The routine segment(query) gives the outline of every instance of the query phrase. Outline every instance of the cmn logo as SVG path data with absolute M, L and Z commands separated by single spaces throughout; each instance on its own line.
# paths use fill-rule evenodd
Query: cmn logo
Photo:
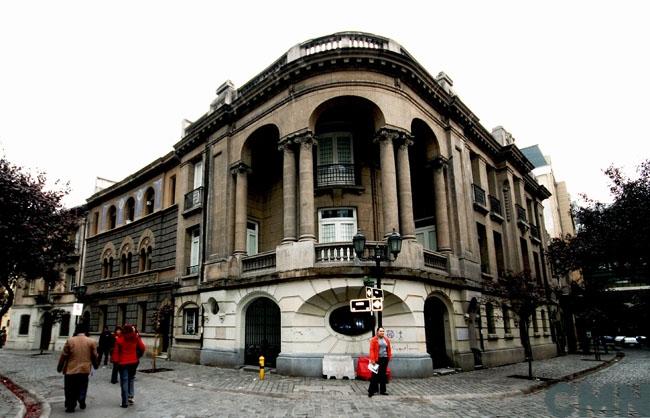
M 650 416 L 650 384 L 630 385 L 623 385 L 605 384 L 597 387 L 597 392 L 593 386 L 586 383 L 574 385 L 566 383 L 560 383 L 549 388 L 546 393 L 545 402 L 550 414 L 556 417 L 569 417 L 577 411 L 579 416 L 586 416 L 589 409 L 595 414 L 599 411 L 606 411 L 607 416 L 627 416 L 634 411 L 641 416 Z

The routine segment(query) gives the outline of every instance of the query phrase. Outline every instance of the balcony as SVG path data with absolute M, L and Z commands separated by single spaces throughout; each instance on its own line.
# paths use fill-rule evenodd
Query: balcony
M 353 246 L 351 243 L 327 243 L 323 244 L 315 244 L 315 258 L 316 262 L 334 263 L 337 262 L 353 262 L 355 257 Z
M 356 186 L 355 177 L 355 168 L 354 164 L 329 164 L 327 165 L 319 165 L 317 168 L 317 187 Z
M 531 240 L 536 243 L 539 244 L 541 243 L 540 230 L 538 226 L 534 225 L 530 225 L 530 228 Z
M 501 223 L 504 220 L 502 208 L 500 200 L 495 197 L 491 195 L 488 195 L 490 206 L 490 217 L 494 220 Z
M 202 207 L 203 187 L 199 187 L 185 194 L 184 205 L 184 210 L 183 215 L 186 216 Z
M 424 263 L 425 267 L 427 267 L 448 272 L 448 260 L 446 256 L 436 252 L 424 249 L 423 251 Z
M 473 190 L 473 201 L 475 209 L 483 214 L 487 214 L 489 210 L 488 210 L 485 191 L 479 186 L 475 184 L 472 184 Z
M 524 231 L 528 230 L 529 226 L 527 219 L 526 211 L 523 207 L 518 204 L 515 204 L 516 211 L 517 215 L 517 223 L 520 228 Z
M 242 273 L 246 273 L 255 271 L 266 270 L 272 269 L 275 270 L 276 264 L 276 254 L 274 250 L 269 252 L 261 253 L 259 254 L 242 258 Z
M 192 266 L 187 266 L 186 269 L 186 275 L 197 275 L 199 271 L 199 265 L 194 265 Z

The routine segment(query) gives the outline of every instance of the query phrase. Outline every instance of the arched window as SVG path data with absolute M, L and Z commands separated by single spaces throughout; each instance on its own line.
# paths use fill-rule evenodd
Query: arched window
M 488 334 L 494 334 L 496 333 L 495 328 L 494 313 L 494 309 L 492 304 L 487 302 L 486 307 L 486 312 L 487 322 Z
M 101 277 L 103 278 L 107 278 L 108 276 L 108 259 L 105 258 L 103 261 L 102 268 L 102 272 Z
M 116 207 L 112 205 L 112 206 L 109 207 L 108 212 L 108 229 L 110 230 L 115 228 L 116 226 Z
M 135 217 L 135 201 L 133 197 L 129 197 L 126 202 L 125 207 L 126 223 L 129 223 L 133 221 Z
M 131 274 L 132 258 L 132 254 L 130 251 L 127 255 L 126 268 L 126 274 Z
M 145 195 L 145 207 L 144 211 L 145 215 L 147 215 L 153 213 L 154 209 L 155 193 L 153 188 L 149 187 L 146 192 Z
M 121 259 L 121 263 L 120 274 L 123 275 L 127 274 L 127 258 L 126 254 L 122 254 Z
M 150 245 L 147 249 L 146 266 L 146 270 L 151 270 L 152 264 L 152 248 Z
M 141 272 L 145 271 L 146 268 L 148 263 L 147 262 L 147 250 L 144 248 L 142 248 L 139 255 L 139 271 Z
M 110 257 L 108 260 L 108 266 L 107 277 L 110 278 L 112 277 L 113 263 L 113 257 Z

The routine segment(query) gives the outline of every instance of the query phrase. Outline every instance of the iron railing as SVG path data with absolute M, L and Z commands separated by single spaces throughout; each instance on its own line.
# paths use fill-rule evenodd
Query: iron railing
M 355 169 L 354 164 L 330 164 L 326 165 L 319 165 L 317 169 L 317 184 L 319 187 L 326 186 L 351 186 L 355 185 Z
M 521 205 L 517 204 L 515 204 L 517 215 L 517 220 L 523 222 L 523 223 L 527 223 L 527 216 L 526 211 Z
M 486 194 L 484 190 L 479 186 L 475 184 L 472 184 L 473 188 L 474 203 L 475 203 L 483 207 L 487 207 L 486 202 Z
M 490 204 L 490 211 L 491 213 L 502 217 L 503 215 L 502 208 L 500 200 L 495 197 L 491 195 L 488 195 L 489 200 Z
M 184 210 L 186 211 L 202 206 L 203 187 L 201 186 L 187 193 L 186 193 L 184 201 Z

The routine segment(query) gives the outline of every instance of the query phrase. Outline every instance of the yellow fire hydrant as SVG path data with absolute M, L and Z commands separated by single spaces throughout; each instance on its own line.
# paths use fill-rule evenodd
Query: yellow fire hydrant
M 260 380 L 264 380 L 265 376 L 265 370 L 264 366 L 265 364 L 265 360 L 264 356 L 260 356 L 259 359 L 259 367 L 260 365 L 259 374 L 259 378 Z

